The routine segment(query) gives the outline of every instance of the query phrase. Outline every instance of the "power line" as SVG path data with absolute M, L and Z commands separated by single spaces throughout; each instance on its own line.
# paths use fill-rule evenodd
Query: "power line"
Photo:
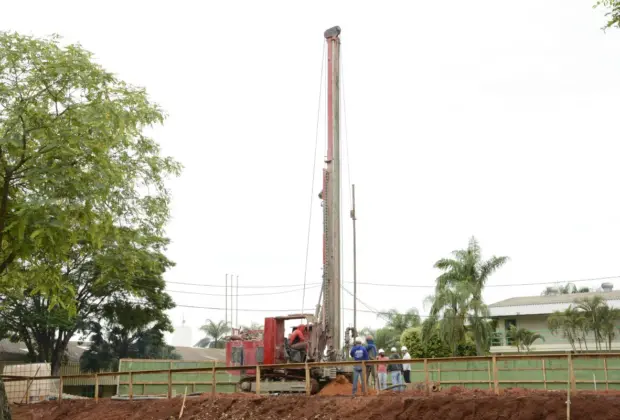
M 500 284 L 486 284 L 484 288 L 528 286 L 565 283 L 589 282 L 606 280 L 619 279 L 620 275 L 615 276 L 600 277 L 594 278 L 589 278 L 570 280 L 560 280 L 522 283 Z M 382 287 L 422 288 L 435 288 L 435 285 L 401 284 L 390 284 L 371 282 L 358 282 L 357 285 L 364 285 Z M 240 288 L 252 289 L 271 288 L 302 287 L 305 285 L 304 284 L 275 285 L 238 286 Z M 203 287 L 225 287 L 224 285 L 195 283 L 171 281 L 166 281 L 166 283 L 192 286 Z M 321 285 L 320 281 L 313 283 L 306 283 L 306 286 L 313 285 Z M 347 281 L 346 284 L 352 284 L 352 281 Z
M 238 296 L 263 296 L 270 295 L 283 294 L 303 291 L 305 289 L 295 289 L 291 290 L 281 291 L 276 292 L 256 293 L 242 294 L 238 294 Z M 225 294 L 209 293 L 205 293 L 190 291 L 185 291 L 171 290 L 165 289 L 169 293 L 174 293 L 187 294 L 207 296 L 226 296 Z M 319 286 L 311 286 L 307 288 L 315 288 Z
M 246 286 L 242 285 L 238 287 L 241 289 L 251 289 L 274 288 L 299 287 L 304 287 L 304 284 L 290 284 L 286 285 L 268 285 Z M 224 285 L 214 284 L 207 284 L 184 282 L 170 281 L 166 281 L 166 283 L 184 285 L 190 286 L 205 287 L 221 287 L 221 288 L 225 287 Z M 305 285 L 320 285 L 320 282 L 316 282 L 314 283 L 308 283 Z

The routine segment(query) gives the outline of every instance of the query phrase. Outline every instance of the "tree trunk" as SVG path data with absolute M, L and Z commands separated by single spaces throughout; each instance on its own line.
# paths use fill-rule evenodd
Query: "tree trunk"
M 11 420 L 12 418 L 9 404 L 5 388 L 4 383 L 0 378 L 0 420 Z

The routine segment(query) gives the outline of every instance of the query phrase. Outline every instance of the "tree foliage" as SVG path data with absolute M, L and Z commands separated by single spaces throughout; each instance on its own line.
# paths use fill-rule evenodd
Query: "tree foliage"
M 613 341 L 617 334 L 617 324 L 620 319 L 620 310 L 610 307 L 602 296 L 594 296 L 590 298 L 581 298 L 575 299 L 574 305 L 569 306 L 565 311 L 556 311 L 549 316 L 547 320 L 549 329 L 553 335 L 560 335 L 568 341 L 575 352 L 578 344 L 580 350 L 588 350 L 587 339 L 588 335 L 592 334 L 596 350 L 611 350 Z
M 403 313 L 398 312 L 396 309 L 392 309 L 379 313 L 378 317 L 383 318 L 386 322 L 385 327 L 394 330 L 395 333 L 399 335 L 407 329 L 421 325 L 420 324 L 420 318 L 418 310 L 415 308 L 410 308 L 407 312 Z
M 486 347 L 490 340 L 492 331 L 490 327 L 488 310 L 482 298 L 482 292 L 490 276 L 508 261 L 508 257 L 502 256 L 498 257 L 494 256 L 487 260 L 483 260 L 480 247 L 476 239 L 472 236 L 466 249 L 452 252 L 453 258 L 439 259 L 434 266 L 444 272 L 436 280 L 435 294 L 427 298 L 431 305 L 430 315 L 423 328 L 423 337 L 428 338 L 435 332 L 435 327 L 439 322 L 439 333 L 442 340 L 450 346 L 453 355 L 457 354 L 458 346 L 464 343 L 469 330 L 476 345 L 477 355 L 484 355 Z
M 150 102 L 144 90 L 124 83 L 95 63 L 91 54 L 78 45 L 60 46 L 58 38 L 38 39 L 11 33 L 0 33 L 0 273 L 9 274 L 1 277 L 0 290 L 13 290 L 27 287 L 47 298 L 51 306 L 61 304 L 73 311 L 75 291 L 66 284 L 63 274 L 77 246 L 85 241 L 93 247 L 101 247 L 104 239 L 110 236 L 120 224 L 160 234 L 168 217 L 168 194 L 163 183 L 166 177 L 179 172 L 179 165 L 171 159 L 160 157 L 158 144 L 143 134 L 144 128 L 162 122 L 164 117 L 158 106 Z
M 440 332 L 437 325 L 435 331 L 428 339 L 423 339 L 422 327 L 410 328 L 403 332 L 400 338 L 401 344 L 406 346 L 412 358 L 427 358 L 450 357 L 453 353 L 451 348 L 440 336 Z M 465 338 L 463 342 L 457 345 L 456 356 L 471 356 L 476 355 L 476 350 L 475 345 L 469 334 Z
M 211 342 L 215 348 L 219 348 L 223 346 L 223 340 L 226 334 L 230 332 L 231 328 L 223 321 L 215 322 L 209 319 L 207 319 L 205 324 L 200 327 L 200 328 L 207 336 L 196 344 L 205 344 L 203 345 L 197 345 L 200 347 L 207 347 Z
M 373 329 L 369 327 L 366 327 L 361 330 L 361 335 L 366 336 L 370 335 L 373 336 L 374 342 L 377 350 L 382 349 L 386 351 L 393 347 L 400 347 L 400 334 L 393 329 L 388 327 Z
M 164 236 L 164 226 L 169 217 L 169 195 L 164 183 L 167 176 L 179 174 L 180 166 L 170 158 L 161 157 L 158 145 L 143 133 L 147 127 L 163 122 L 164 116 L 159 107 L 151 102 L 143 89 L 126 84 L 94 62 L 91 54 L 78 45 L 61 46 L 58 38 L 38 39 L 11 33 L 0 33 L 0 294 L 4 300 L 0 320 L 16 340 L 24 340 L 32 360 L 51 361 L 53 373 L 57 371 L 69 340 L 77 330 L 88 334 L 92 319 L 110 320 L 103 314 L 123 301 L 139 303 L 134 309 L 161 313 L 173 306 L 170 297 L 164 293 L 163 272 L 173 264 L 163 254 L 168 241 Z
M 49 297 L 26 287 L 18 293 L 7 294 L 1 312 L 0 324 L 10 331 L 13 341 L 23 341 L 28 349 L 30 359 L 34 362 L 51 362 L 52 372 L 58 372 L 69 341 L 77 332 L 89 333 L 98 331 L 97 323 L 116 319 L 111 311 L 119 308 L 128 313 L 135 311 L 135 318 L 139 317 L 140 311 L 147 312 L 162 325 L 169 325 L 163 318 L 165 311 L 174 307 L 172 299 L 165 291 L 164 272 L 173 264 L 158 250 L 166 243 L 154 237 L 148 237 L 128 228 L 118 228 L 113 237 L 105 238 L 103 246 L 95 247 L 87 243 L 76 247 L 62 274 L 63 284 L 75 290 L 75 310 L 71 311 L 65 306 L 53 305 Z M 119 306 L 119 302 L 138 302 L 133 306 Z
M 106 306 L 104 313 L 104 323 L 99 320 L 92 321 L 87 329 L 90 334 L 91 345 L 89 349 L 82 354 L 80 363 L 82 371 L 118 370 L 119 359 L 128 358 L 151 359 L 177 359 L 181 357 L 174 352 L 174 347 L 167 345 L 164 339 L 164 332 L 173 330 L 167 316 L 158 309 L 146 308 L 142 305 L 118 301 Z
M 595 8 L 602 7 L 606 10 L 605 15 L 607 21 L 604 27 L 605 29 L 613 27 L 620 27 L 620 0 L 597 0 L 594 6 Z
M 507 332 L 507 337 L 513 346 L 517 347 L 518 353 L 522 350 L 529 352 L 531 347 L 536 341 L 540 340 L 545 341 L 544 337 L 539 334 L 524 328 L 518 328 L 514 325 L 511 325 L 510 329 Z

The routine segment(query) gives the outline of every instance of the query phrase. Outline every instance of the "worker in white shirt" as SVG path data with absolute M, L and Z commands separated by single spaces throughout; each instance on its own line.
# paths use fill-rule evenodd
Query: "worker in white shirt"
M 403 372 L 404 382 L 407 383 L 411 383 L 410 372 L 411 374 L 411 365 L 408 363 L 404 364 L 403 365 Z M 410 360 L 411 358 L 406 346 L 402 346 L 401 351 L 403 360 Z

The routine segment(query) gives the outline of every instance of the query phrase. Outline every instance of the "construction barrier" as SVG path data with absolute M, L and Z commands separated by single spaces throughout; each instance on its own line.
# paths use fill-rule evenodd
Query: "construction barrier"
M 399 360 L 391 360 L 387 363 L 407 363 L 411 365 L 411 379 L 417 388 L 429 392 L 444 387 L 457 386 L 492 390 L 496 394 L 507 388 L 523 388 L 553 390 L 567 390 L 571 393 L 582 391 L 620 390 L 620 353 L 599 353 L 595 354 L 522 354 L 494 356 Z M 138 398 L 168 398 L 196 393 L 236 392 L 238 382 L 229 380 L 231 372 L 251 369 L 256 371 L 256 378 L 260 380 L 261 372 L 267 369 L 304 369 L 306 373 L 306 393 L 311 394 L 310 369 L 317 367 L 327 367 L 362 366 L 363 370 L 372 365 L 383 364 L 387 362 L 374 360 L 364 362 L 346 361 L 248 366 L 223 366 L 214 362 L 154 361 L 141 360 L 127 360 L 119 366 L 126 371 L 54 376 L 42 376 L 37 374 L 32 376 L 2 375 L 8 390 L 13 382 L 32 384 L 38 381 L 53 381 L 57 384 L 57 400 L 61 403 L 63 399 L 72 397 L 62 393 L 67 382 L 78 380 L 82 383 L 92 383 L 94 387 L 93 398 L 97 401 L 103 395 L 99 392 L 102 382 L 110 383 L 110 378 L 116 381 L 116 397 L 130 400 Z M 143 366 L 145 362 L 157 363 L 158 369 L 142 370 L 132 370 Z M 261 394 L 260 381 L 257 380 L 256 393 Z M 30 398 L 23 398 L 26 404 Z

